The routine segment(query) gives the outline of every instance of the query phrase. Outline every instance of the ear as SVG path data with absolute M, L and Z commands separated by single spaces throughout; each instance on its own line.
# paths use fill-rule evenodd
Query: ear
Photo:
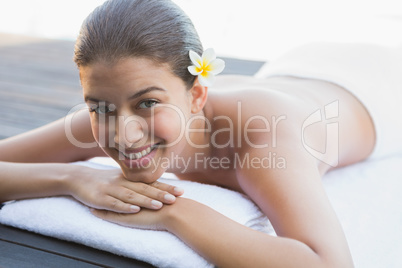
M 201 111 L 204 107 L 206 103 L 208 94 L 208 88 L 200 84 L 197 77 L 194 82 L 193 86 L 190 90 L 191 98 L 192 99 L 191 104 L 191 111 L 194 115 L 195 114 Z

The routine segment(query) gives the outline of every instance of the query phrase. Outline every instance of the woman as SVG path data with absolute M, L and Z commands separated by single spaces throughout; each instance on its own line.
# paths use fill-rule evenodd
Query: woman
M 0 177 L 0 201 L 58 195 L 70 195 L 92 208 L 95 216 L 126 226 L 150 229 L 166 230 L 176 235 L 201 255 L 219 267 L 352 267 L 353 263 L 342 229 L 321 185 L 320 177 L 333 168 L 352 164 L 366 159 L 372 152 L 376 143 L 376 129 L 367 107 L 347 89 L 335 83 L 314 78 L 299 78 L 291 74 L 275 76 L 273 70 L 268 70 L 271 76 L 265 79 L 237 76 L 216 77 L 216 83 L 210 86 L 211 78 L 223 67 L 221 61 L 205 62 L 213 59 L 212 50 L 204 52 L 204 61 L 200 56 L 203 52 L 202 46 L 191 22 L 181 10 L 170 1 L 138 0 L 134 1 L 112 0 L 97 8 L 84 22 L 76 44 L 74 59 L 79 69 L 87 109 L 36 130 L 0 142 L 0 166 L 3 171 Z M 165 171 L 174 173 L 181 179 L 219 185 L 247 194 L 269 218 L 278 236 L 274 237 L 251 229 L 234 222 L 206 206 L 189 199 L 179 197 L 184 190 L 156 181 Z M 107 155 L 119 163 L 121 170 L 101 171 L 65 163 Z M 325 110 L 325 118 L 331 121 L 316 119 L 321 109 Z

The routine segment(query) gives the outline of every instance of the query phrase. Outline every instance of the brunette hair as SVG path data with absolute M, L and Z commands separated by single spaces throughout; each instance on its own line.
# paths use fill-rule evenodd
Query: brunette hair
M 85 66 L 101 61 L 112 64 L 123 58 L 130 57 L 144 57 L 161 64 L 167 63 L 175 75 L 182 79 L 189 89 L 196 78 L 186 68 L 192 64 L 189 55 L 189 49 L 202 55 L 203 49 L 199 37 L 190 19 L 176 4 L 169 0 L 109 0 L 94 10 L 83 23 L 75 45 L 74 60 L 78 67 Z

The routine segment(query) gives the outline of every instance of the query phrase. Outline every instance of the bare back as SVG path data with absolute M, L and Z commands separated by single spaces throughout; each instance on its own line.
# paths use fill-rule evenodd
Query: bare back
M 315 154 L 317 161 L 317 166 L 321 175 L 334 168 L 351 164 L 361 161 L 369 156 L 373 149 L 375 141 L 374 125 L 366 109 L 355 97 L 346 90 L 334 84 L 318 80 L 302 79 L 291 77 L 277 77 L 266 79 L 257 79 L 245 76 L 222 76 L 217 78 L 215 85 L 209 90 L 208 102 L 205 108 L 205 115 L 213 125 L 213 132 L 222 129 L 228 129 L 231 125 L 225 120 L 216 120 L 216 118 L 232 118 L 235 137 L 230 137 L 230 131 L 220 133 L 214 137 L 214 142 L 219 145 L 229 145 L 214 149 L 213 156 L 220 158 L 230 156 L 233 163 L 233 149 L 237 144 L 229 144 L 231 139 L 238 140 L 237 130 L 246 126 L 238 126 L 238 117 L 263 117 L 267 119 L 270 129 L 267 138 L 268 146 L 272 146 L 281 141 L 286 144 L 286 137 L 280 137 L 278 129 L 286 125 L 296 125 L 299 132 L 298 140 L 310 153 Z M 231 179 L 235 177 L 233 169 L 214 169 L 200 173 L 194 172 L 180 175 L 181 178 L 213 183 L 241 191 L 236 182 Z M 272 159 L 272 154 L 270 161 L 280 161 L 280 155 L 276 154 L 276 159 Z M 264 129 L 267 124 L 259 124 L 256 128 Z M 210 172 L 213 176 L 204 176 Z M 251 122 L 246 127 L 253 126 Z M 319 115 L 320 119 L 314 119 Z

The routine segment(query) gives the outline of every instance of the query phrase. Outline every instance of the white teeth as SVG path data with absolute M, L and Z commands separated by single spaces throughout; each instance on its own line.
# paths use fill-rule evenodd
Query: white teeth
M 141 152 L 128 154 L 122 153 L 125 157 L 130 159 L 133 160 L 141 158 L 145 156 L 151 152 L 155 147 L 156 149 L 156 145 L 152 145 L 154 146 L 151 146 L 146 149 L 145 149 L 142 151 Z

